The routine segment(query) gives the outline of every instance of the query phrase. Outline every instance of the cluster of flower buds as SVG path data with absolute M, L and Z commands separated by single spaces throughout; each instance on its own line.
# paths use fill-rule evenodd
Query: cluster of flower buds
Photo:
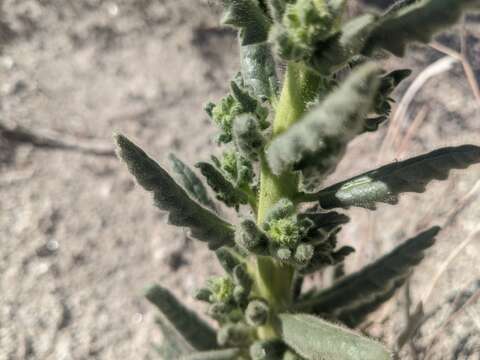
M 259 131 L 268 128 L 270 124 L 267 120 L 270 111 L 259 102 L 256 97 L 252 96 L 245 85 L 241 74 L 238 74 L 235 79 L 231 84 L 230 88 L 231 92 L 227 96 L 220 100 L 217 105 L 211 102 L 206 105 L 205 110 L 209 116 L 219 128 L 221 132 L 217 138 L 217 143 L 228 143 L 232 142 L 234 135 L 234 121 L 241 115 L 247 116 L 250 119 L 254 120 Z
M 297 214 L 294 204 L 286 199 L 281 199 L 268 212 L 260 229 L 253 220 L 245 219 L 236 228 L 236 244 L 247 252 L 254 253 L 258 255 L 274 257 L 280 261 L 294 266 L 299 272 L 304 274 L 313 272 L 324 266 L 337 264 L 354 250 L 350 247 L 343 247 L 336 251 L 337 243 L 336 235 L 340 229 L 340 225 L 348 221 L 347 216 L 334 212 L 325 213 L 311 212 Z
M 253 167 L 253 162 L 258 160 L 266 141 L 263 133 L 270 125 L 268 120 L 269 110 L 265 105 L 265 97 L 255 95 L 257 89 L 260 93 L 266 93 L 257 87 L 258 83 L 255 79 L 249 79 L 251 84 L 246 85 L 240 72 L 231 83 L 231 92 L 216 104 L 210 102 L 206 107 L 207 113 L 220 130 L 217 140 L 217 144 L 228 144 L 221 158 L 213 156 L 211 162 L 199 162 L 197 166 L 220 201 L 231 207 L 238 209 L 240 205 L 251 203 L 254 208 L 257 189 Z M 246 58 L 246 70 L 252 76 L 256 75 L 254 71 L 248 67 L 249 63 Z M 250 52 L 256 54 L 259 50 Z
M 208 280 L 206 287 L 199 289 L 196 294 L 196 299 L 210 303 L 208 314 L 213 318 L 218 321 L 221 326 L 218 336 L 218 343 L 222 346 L 241 346 L 250 343 L 255 336 L 256 328 L 265 324 L 268 320 L 270 311 L 267 303 L 265 300 L 252 296 L 252 285 L 253 281 L 248 272 L 247 267 L 238 253 L 231 249 L 224 247 L 216 251 L 217 257 L 228 275 L 221 277 L 216 277 Z
M 322 0 L 299 0 L 295 2 L 289 3 L 282 1 L 271 2 L 278 20 L 275 24 L 271 35 L 272 39 L 277 45 L 278 54 L 284 59 L 297 61 L 304 60 L 309 60 L 313 55 L 318 44 L 323 41 L 326 41 L 339 31 L 340 17 L 341 11 L 337 10 L 338 5 L 333 5 L 329 2 Z

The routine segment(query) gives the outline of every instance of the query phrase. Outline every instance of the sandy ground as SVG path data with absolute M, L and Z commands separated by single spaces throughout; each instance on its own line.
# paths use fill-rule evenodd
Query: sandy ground
M 170 150 L 192 163 L 208 157 L 214 131 L 201 109 L 205 101 L 223 96 L 227 81 L 238 69 L 237 51 L 233 32 L 218 28 L 218 8 L 208 1 L 174 0 L 103 1 L 99 0 L 4 0 L 0 21 L 0 123 L 17 124 L 36 132 L 52 134 L 60 139 L 108 150 L 102 155 L 67 149 L 43 147 L 0 136 L 0 359 L 158 359 L 150 345 L 161 338 L 153 323 L 154 311 L 141 296 L 144 286 L 159 281 L 201 312 L 205 309 L 187 296 L 208 276 L 219 268 L 204 246 L 187 239 L 182 231 L 165 225 L 163 216 L 152 207 L 149 196 L 136 187 L 122 165 L 111 154 L 111 132 L 118 131 L 128 134 L 165 165 Z M 467 171 L 455 172 L 447 182 L 434 184 L 425 195 L 406 195 L 398 207 L 382 206 L 375 214 L 362 209 L 351 211 L 353 222 L 345 229 L 342 241 L 357 246 L 357 253 L 348 260 L 347 267 L 353 271 L 393 247 L 399 241 L 428 226 L 450 220 L 438 242 L 411 281 L 412 307 L 425 295 L 446 258 L 477 230 L 480 208 L 474 187 L 480 176 L 480 165 Z M 451 263 L 428 299 L 426 310 L 433 313 L 411 346 L 407 346 L 401 359 L 480 359 L 479 261 L 480 239 L 477 233 Z M 433 78 L 415 97 L 400 127 L 402 133 L 424 108 L 425 120 L 407 141 L 387 147 L 379 162 L 400 159 L 442 146 L 468 142 L 480 144 L 480 104 L 474 97 L 459 63 L 450 70 Z M 357 139 L 352 145 L 353 150 L 341 164 L 338 179 L 369 169 L 378 160 L 380 147 L 386 130 Z M 405 325 L 405 297 L 403 291 L 373 317 L 368 330 L 392 344 Z M 415 47 L 403 63 L 416 69 L 412 80 L 430 64 L 445 56 L 431 49 Z M 469 56 L 475 69 L 480 69 L 480 25 L 473 19 L 467 22 Z M 456 32 L 439 40 L 458 48 Z M 472 195 L 465 204 L 463 199 L 470 191 Z M 406 86 L 395 97 L 400 98 Z

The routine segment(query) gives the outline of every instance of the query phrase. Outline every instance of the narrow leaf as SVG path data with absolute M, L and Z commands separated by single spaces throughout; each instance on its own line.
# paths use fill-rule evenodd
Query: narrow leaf
M 420 0 L 416 1 L 403 1 L 398 5 L 393 7 L 385 13 L 383 17 L 378 20 L 378 24 L 370 36 L 367 44 L 363 51 L 366 55 L 376 48 L 382 48 L 398 56 L 403 56 L 408 43 L 416 41 L 417 42 L 428 43 L 434 35 L 447 27 L 456 23 L 464 10 L 471 8 L 480 8 L 479 2 L 475 0 Z
M 439 231 L 440 227 L 434 227 L 410 239 L 396 248 L 391 252 L 358 272 L 345 277 L 326 290 L 321 291 L 298 304 L 298 310 L 320 314 L 329 314 L 342 321 L 349 326 L 356 326 L 369 314 L 394 295 L 395 291 L 401 286 L 410 274 L 412 269 L 420 263 L 424 256 L 424 251 L 432 246 Z
M 299 214 L 299 219 L 310 219 L 313 223 L 312 231 L 317 231 L 319 230 L 326 233 L 329 233 L 336 229 L 340 226 L 347 223 L 351 220 L 347 215 L 339 213 L 334 211 L 328 212 L 315 212 L 307 211 L 307 212 Z
M 156 324 L 160 327 L 162 333 L 163 339 L 161 345 L 155 347 L 159 354 L 165 359 L 172 359 L 179 358 L 180 356 L 188 354 L 194 351 L 193 347 L 184 339 L 170 322 L 162 315 L 161 315 L 156 318 Z
M 370 14 L 366 14 L 351 20 L 343 25 L 340 34 L 332 37 L 326 41 L 320 43 L 314 53 L 310 63 L 313 68 L 323 74 L 330 74 L 342 68 L 356 55 L 363 49 L 376 21 L 376 17 Z
M 146 295 L 147 299 L 159 309 L 162 314 L 176 329 L 191 346 L 197 350 L 211 350 L 217 348 L 216 333 L 210 326 L 198 317 L 195 313 L 184 306 L 169 290 L 157 285 L 155 285 L 147 290 Z
M 249 45 L 263 42 L 267 40 L 270 24 L 270 20 L 259 6 L 255 0 L 223 0 L 225 11 L 222 21 L 223 24 L 233 26 L 240 29 L 241 46 Z
M 212 190 L 216 193 L 217 199 L 221 201 L 226 205 L 230 207 L 237 207 L 241 204 L 247 204 L 247 197 L 244 193 L 240 191 L 229 181 L 226 178 L 221 171 L 211 164 L 206 162 L 200 162 L 196 164 L 202 174 L 206 179 L 208 184 Z
M 274 98 L 278 91 L 278 80 L 276 72 L 276 67 L 272 52 L 269 44 L 265 43 L 250 45 L 240 47 L 241 57 L 241 63 L 242 75 L 246 86 L 251 88 L 255 96 L 261 100 Z
M 240 353 L 240 349 L 225 349 L 221 350 L 217 350 L 204 352 L 200 352 L 185 356 L 181 357 L 180 360 L 235 360 Z
M 153 192 L 155 205 L 160 209 L 169 212 L 169 223 L 173 225 L 189 228 L 193 237 L 201 241 L 207 242 L 210 249 L 216 249 L 224 245 L 229 245 L 233 244 L 234 236 L 234 230 L 230 224 L 220 218 L 213 212 L 205 208 L 190 198 L 183 188 L 176 183 L 164 169 L 135 144 L 122 135 L 116 135 L 115 139 L 118 147 L 118 155 L 126 164 L 129 170 L 139 183 L 145 190 Z
M 216 251 L 216 255 L 220 263 L 223 268 L 228 274 L 232 274 L 234 269 L 237 265 L 241 264 L 242 260 L 238 253 L 231 248 L 227 247 L 223 247 L 217 250 Z
M 279 316 L 282 335 L 283 340 L 300 355 L 305 358 L 311 360 L 391 360 L 390 352 L 380 343 L 360 335 L 352 331 L 330 323 L 311 315 L 301 314 L 282 314 Z
M 397 203 L 399 195 L 406 192 L 424 193 L 426 186 L 433 180 L 446 180 L 451 169 L 463 169 L 480 162 L 480 147 L 472 145 L 462 145 L 464 146 L 442 148 L 404 161 L 393 163 L 355 177 L 322 190 L 316 194 L 306 195 L 312 199 L 318 199 L 321 207 L 327 209 L 338 207 L 345 208 L 352 206 L 362 207 L 374 210 L 378 202 L 393 204 Z
M 178 176 L 178 180 L 192 198 L 196 200 L 201 204 L 215 211 L 215 207 L 213 201 L 209 197 L 205 188 L 202 182 L 192 170 L 182 161 L 172 153 L 169 156 L 173 169 Z
M 357 135 L 363 131 L 365 115 L 370 110 L 379 85 L 379 69 L 374 65 L 370 63 L 357 68 L 342 85 L 302 119 L 272 141 L 266 150 L 267 161 L 273 173 L 277 175 L 290 170 L 301 170 L 304 178 L 304 182 L 307 187 L 311 187 L 322 181 L 324 177 L 330 173 L 344 154 L 347 144 Z

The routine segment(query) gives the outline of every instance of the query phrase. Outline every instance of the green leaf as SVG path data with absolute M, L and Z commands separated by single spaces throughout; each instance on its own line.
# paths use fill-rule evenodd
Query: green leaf
M 180 360 L 235 360 L 240 353 L 240 349 L 224 349 L 220 350 L 217 350 L 204 352 L 200 352 L 185 356 L 181 357 Z M 172 360 L 175 358 L 167 358 Z
M 422 193 L 426 190 L 426 186 L 433 180 L 446 180 L 451 169 L 463 169 L 480 162 L 480 147 L 472 145 L 463 145 L 456 147 L 449 147 L 436 150 L 426 154 L 403 161 L 390 164 L 329 187 L 315 194 L 307 195 L 310 199 L 318 199 L 320 206 L 325 209 L 338 207 L 347 208 L 351 206 L 363 207 L 372 210 L 376 209 L 376 203 L 381 202 L 391 204 L 396 204 L 401 193 L 409 192 Z
M 209 325 L 202 320 L 192 311 L 187 308 L 182 304 L 178 300 L 169 290 L 158 285 L 154 285 L 147 290 L 146 294 L 146 298 L 159 309 L 162 314 L 175 328 L 182 336 L 194 349 L 202 351 L 205 350 L 211 350 L 217 348 L 216 333 Z
M 161 315 L 156 318 L 156 324 L 160 327 L 162 333 L 163 339 L 161 345 L 156 346 L 156 349 L 162 357 L 164 359 L 172 359 L 179 358 L 180 356 L 188 354 L 194 351 L 193 347 L 182 337 L 171 323 L 162 315 Z
M 362 53 L 368 54 L 377 48 L 382 48 L 398 56 L 403 56 L 408 43 L 413 42 L 418 42 L 427 43 L 431 41 L 432 36 L 441 31 L 445 28 L 454 24 L 458 21 L 463 11 L 472 8 L 480 8 L 478 1 L 474 0 L 420 0 L 416 1 L 405 1 L 393 7 L 380 18 L 377 25 L 368 39 L 367 44 Z
M 328 314 L 340 320 L 350 326 L 357 326 L 370 313 L 377 309 L 381 304 L 390 299 L 411 273 L 412 269 L 420 263 L 424 256 L 424 251 L 432 246 L 439 231 L 440 227 L 432 227 L 400 245 L 388 254 L 356 273 L 346 276 L 329 288 L 311 296 L 306 300 L 298 304 L 298 310 L 319 314 Z
M 357 135 L 363 131 L 365 117 L 372 106 L 379 84 L 379 69 L 374 65 L 370 63 L 361 66 L 354 71 L 343 84 L 310 112 L 286 131 L 275 138 L 266 150 L 266 157 L 273 174 L 278 175 L 290 170 L 302 170 L 304 185 L 308 188 L 314 187 L 326 177 L 335 167 L 344 154 L 347 144 Z
M 392 360 L 389 351 L 380 343 L 358 334 L 352 331 L 330 323 L 311 315 L 301 314 L 281 314 L 279 317 L 282 336 L 282 339 L 301 356 L 309 360 Z
M 178 158 L 172 153 L 169 156 L 169 160 L 171 161 L 173 169 L 178 176 L 178 180 L 192 198 L 196 200 L 201 204 L 215 211 L 215 207 L 213 201 L 210 199 L 204 186 L 200 179 L 197 176 L 185 163 Z
M 223 0 L 225 12 L 221 22 L 225 25 L 230 25 L 240 29 L 241 46 L 249 45 L 264 42 L 267 40 L 269 28 L 271 24 L 269 19 L 263 11 L 254 0 Z
M 205 208 L 190 198 L 183 188 L 176 183 L 164 169 L 135 144 L 122 135 L 116 135 L 115 138 L 118 148 L 117 152 L 119 157 L 125 162 L 129 170 L 139 183 L 145 190 L 153 192 L 155 205 L 160 209 L 169 212 L 169 223 L 173 225 L 190 228 L 191 236 L 201 241 L 207 242 L 210 249 L 216 249 L 224 245 L 232 245 L 234 240 L 234 230 L 232 226 L 211 211 Z
M 216 255 L 220 263 L 223 268 L 228 274 L 232 274 L 234 269 L 237 265 L 241 264 L 243 260 L 236 251 L 235 251 L 231 248 L 227 247 L 223 247 L 217 250 L 216 251 Z
M 311 67 L 323 74 L 329 75 L 345 66 L 349 61 L 363 49 L 370 34 L 376 23 L 376 17 L 370 14 L 366 14 L 351 20 L 343 25 L 340 34 L 336 35 L 325 41 L 318 44 L 312 57 L 309 62 Z
M 206 162 L 200 162 L 196 164 L 202 174 L 206 179 L 208 184 L 211 188 L 216 194 L 218 200 L 222 201 L 226 205 L 230 207 L 237 207 L 242 204 L 246 204 L 248 199 L 246 195 L 242 192 L 237 189 L 232 183 L 227 180 L 220 170 L 211 164 Z
M 265 43 L 250 45 L 240 47 L 241 57 L 241 63 L 242 75 L 246 86 L 252 89 L 253 94 L 261 100 L 274 98 L 278 92 L 278 80 L 276 72 L 276 64 L 269 44 Z
M 312 209 L 298 215 L 300 219 L 309 219 L 314 223 L 309 232 L 309 236 L 314 236 L 314 234 L 319 232 L 323 234 L 329 234 L 340 226 L 347 223 L 351 220 L 347 215 L 339 213 L 334 211 L 328 212 L 316 212 Z

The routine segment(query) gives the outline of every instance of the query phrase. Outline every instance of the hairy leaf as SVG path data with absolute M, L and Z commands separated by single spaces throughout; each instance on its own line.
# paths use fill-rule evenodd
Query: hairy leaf
M 237 357 L 240 353 L 240 349 L 224 349 L 220 350 L 217 350 L 204 352 L 200 352 L 185 356 L 181 357 L 180 360 L 232 360 L 237 359 Z
M 178 180 L 192 198 L 196 200 L 201 204 L 215 211 L 215 207 L 213 201 L 209 197 L 205 188 L 202 182 L 192 170 L 182 161 L 178 158 L 172 153 L 169 156 L 173 169 L 178 175 Z
M 272 141 L 266 150 L 267 161 L 273 173 L 278 175 L 290 170 L 301 170 L 305 184 L 309 188 L 317 184 L 334 169 L 344 153 L 347 145 L 354 137 L 363 131 L 365 115 L 370 110 L 379 85 L 379 69 L 374 65 L 370 63 L 357 68 L 340 87 L 336 90 L 302 119 Z
M 206 179 L 208 184 L 211 188 L 217 195 L 218 200 L 224 202 L 226 206 L 233 207 L 237 207 L 241 204 L 247 204 L 247 196 L 242 192 L 237 189 L 232 183 L 227 180 L 220 170 L 211 164 L 206 162 L 200 162 L 195 165 L 200 169 L 202 174 Z
M 241 63 L 242 75 L 246 86 L 251 88 L 254 95 L 261 100 L 274 98 L 278 91 L 278 78 L 277 78 L 275 61 L 269 44 L 265 43 L 250 45 L 240 47 L 241 55 Z
M 233 26 L 240 29 L 241 46 L 249 45 L 263 42 L 267 40 L 270 24 L 270 20 L 254 0 L 223 0 L 225 11 L 222 21 L 223 24 Z
M 340 226 L 349 223 L 350 219 L 347 215 L 339 213 L 334 211 L 328 212 L 318 212 L 307 210 L 306 212 L 299 214 L 299 219 L 310 219 L 313 223 L 311 230 L 311 232 L 315 232 L 319 231 L 329 233 L 336 229 Z
M 375 310 L 392 296 L 410 274 L 412 269 L 421 262 L 424 256 L 424 251 L 434 244 L 436 235 L 440 232 L 440 227 L 434 227 L 410 239 L 396 248 L 391 252 L 358 272 L 345 277 L 326 290 L 321 291 L 298 304 L 298 309 L 317 314 L 329 314 L 351 326 L 357 325 L 371 312 Z
M 213 212 L 205 208 L 190 198 L 183 188 L 176 183 L 164 169 L 135 144 L 122 135 L 116 135 L 115 139 L 118 147 L 118 155 L 126 164 L 129 170 L 139 183 L 145 190 L 153 192 L 155 204 L 157 207 L 168 212 L 170 224 L 189 228 L 193 237 L 201 241 L 207 242 L 210 249 L 216 249 L 224 245 L 229 245 L 233 244 L 234 238 L 234 229 L 230 224 L 220 218 Z
M 346 65 L 348 61 L 360 52 L 365 45 L 369 35 L 375 25 L 376 17 L 373 15 L 367 14 L 353 19 L 343 25 L 340 34 L 332 37 L 326 41 L 319 43 L 309 64 L 316 70 L 323 74 L 329 75 Z
M 179 358 L 180 356 L 188 354 L 194 351 L 193 347 L 184 339 L 170 322 L 162 315 L 161 315 L 156 318 L 156 323 L 160 328 L 162 333 L 163 339 L 161 345 L 156 346 L 156 349 L 159 353 L 164 359 L 172 359 Z
M 376 48 L 382 48 L 398 56 L 403 56 L 408 43 L 415 41 L 425 43 L 430 42 L 432 36 L 448 26 L 452 25 L 460 18 L 462 11 L 471 8 L 480 8 L 479 2 L 475 0 L 420 0 L 416 1 L 405 1 L 387 11 L 382 18 L 379 19 L 377 25 L 370 36 L 363 52 L 367 54 Z
M 318 199 L 321 207 L 327 209 L 338 207 L 347 208 L 351 206 L 363 207 L 374 210 L 378 202 L 393 204 L 398 203 L 398 197 L 401 193 L 410 192 L 421 193 L 425 191 L 427 184 L 433 180 L 446 180 L 451 169 L 464 169 L 471 165 L 480 162 L 480 147 L 472 145 L 463 145 L 456 147 L 449 147 L 436 150 L 426 154 L 403 161 L 393 163 L 355 177 L 322 190 L 316 194 L 311 194 L 311 199 Z
M 239 255 L 231 248 L 227 247 L 223 247 L 217 250 L 216 251 L 216 255 L 220 263 L 223 268 L 228 274 L 232 274 L 235 267 L 241 263 L 242 261 Z
M 211 350 L 217 348 L 216 335 L 215 331 L 206 323 L 202 320 L 192 311 L 187 308 L 168 290 L 158 285 L 154 285 L 147 290 L 146 295 L 147 299 L 157 307 L 165 318 L 172 324 L 188 343 L 192 345 L 194 349 L 202 351 L 205 350 Z
M 385 347 L 380 343 L 360 335 L 352 331 L 330 323 L 311 315 L 301 314 L 282 314 L 279 316 L 282 335 L 282 339 L 301 356 L 310 360 L 391 360 L 391 356 Z

